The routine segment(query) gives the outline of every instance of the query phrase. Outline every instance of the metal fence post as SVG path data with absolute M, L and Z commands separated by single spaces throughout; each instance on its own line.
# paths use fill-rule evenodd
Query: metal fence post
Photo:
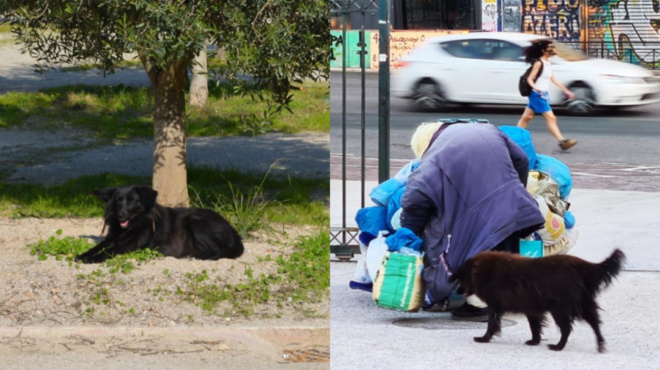
M 389 46 L 391 0 L 380 0 L 379 7 L 379 101 L 379 151 L 378 158 L 379 168 L 379 182 L 381 183 L 389 179 L 390 135 L 389 129 L 390 125 L 389 115 L 390 113 L 390 69 Z

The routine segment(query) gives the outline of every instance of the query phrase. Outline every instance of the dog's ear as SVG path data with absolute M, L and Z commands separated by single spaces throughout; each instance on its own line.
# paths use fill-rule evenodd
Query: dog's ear
M 113 197 L 117 189 L 118 188 L 107 188 L 103 189 L 94 190 L 91 195 L 94 195 L 98 197 L 106 203 L 108 203 Z
M 156 199 L 158 194 L 158 192 L 149 187 L 139 186 L 135 188 L 138 193 L 140 197 L 141 202 L 147 212 L 153 208 L 156 203 Z

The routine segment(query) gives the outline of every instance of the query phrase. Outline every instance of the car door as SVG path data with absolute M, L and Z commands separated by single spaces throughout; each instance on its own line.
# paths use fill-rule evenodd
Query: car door
M 475 103 L 482 102 L 484 96 L 481 92 L 488 81 L 484 81 L 484 77 L 487 76 L 491 67 L 483 55 L 483 46 L 484 40 L 476 39 L 465 39 L 440 43 L 442 50 L 454 57 L 449 59 L 445 65 L 445 87 L 448 98 L 453 101 L 468 103 Z
M 526 102 L 526 98 L 519 95 L 518 88 L 519 78 L 527 68 L 523 60 L 521 46 L 507 41 L 492 39 L 469 39 L 448 42 L 441 44 L 443 50 L 453 56 L 448 80 L 449 98 L 457 102 L 476 103 L 517 104 Z
M 516 44 L 507 41 L 499 40 L 483 40 L 483 44 L 484 52 L 482 53 L 483 61 L 489 67 L 484 67 L 482 78 L 484 82 L 479 85 L 478 97 L 481 102 L 487 102 L 499 104 L 523 104 L 527 102 L 527 98 L 520 95 L 518 88 L 518 83 L 520 77 L 528 67 L 524 60 L 522 53 L 522 47 Z

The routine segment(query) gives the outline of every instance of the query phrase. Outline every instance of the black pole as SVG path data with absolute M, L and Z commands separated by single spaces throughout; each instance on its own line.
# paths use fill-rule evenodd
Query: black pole
M 342 124 L 342 240 L 341 242 L 345 247 L 346 243 L 346 205 L 347 201 L 346 186 L 346 133 L 347 129 L 346 116 L 346 74 L 347 52 L 347 17 L 350 4 L 349 0 L 345 0 L 344 11 L 342 14 L 342 114 L 341 118 Z
M 390 69 L 389 46 L 390 24 L 390 14 L 391 0 L 379 0 L 379 53 L 378 57 L 379 63 L 379 162 L 379 182 L 381 183 L 389 179 L 390 139 L 390 123 L 389 119 L 390 109 Z
M 366 63 L 365 58 L 367 53 L 366 49 L 366 45 L 364 25 L 364 20 L 359 35 L 359 43 L 360 49 L 359 53 L 360 57 L 361 77 L 361 208 L 365 208 L 365 201 L 366 187 L 365 182 L 366 178 L 365 173 L 366 143 Z M 362 11 L 362 18 L 365 19 L 365 13 Z

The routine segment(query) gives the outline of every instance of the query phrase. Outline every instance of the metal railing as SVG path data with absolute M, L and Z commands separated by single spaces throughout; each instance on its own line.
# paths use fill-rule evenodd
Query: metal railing
M 641 66 L 648 69 L 660 69 L 660 42 L 646 42 L 642 43 L 630 42 L 594 41 L 589 41 L 585 42 L 579 42 L 571 43 L 574 47 L 578 48 L 584 52 L 590 57 L 622 61 Z
M 330 0 L 330 15 L 340 21 L 342 33 L 342 82 L 341 86 L 342 92 L 342 111 L 341 115 L 342 135 L 342 156 L 341 160 L 342 176 L 341 225 L 331 226 L 330 231 L 330 251 L 336 255 L 340 260 L 349 260 L 355 253 L 360 253 L 358 237 L 359 229 L 347 226 L 347 191 L 346 186 L 347 182 L 346 147 L 347 134 L 346 79 L 346 64 L 347 53 L 346 46 L 348 24 L 351 16 L 360 15 L 364 18 L 368 12 L 378 11 L 378 0 Z M 366 64 L 365 55 L 367 54 L 364 26 L 362 26 L 359 43 L 360 49 L 359 53 L 361 60 L 361 155 L 361 206 L 365 207 L 365 157 L 366 105 L 365 89 Z M 332 205 L 338 202 L 331 202 Z

